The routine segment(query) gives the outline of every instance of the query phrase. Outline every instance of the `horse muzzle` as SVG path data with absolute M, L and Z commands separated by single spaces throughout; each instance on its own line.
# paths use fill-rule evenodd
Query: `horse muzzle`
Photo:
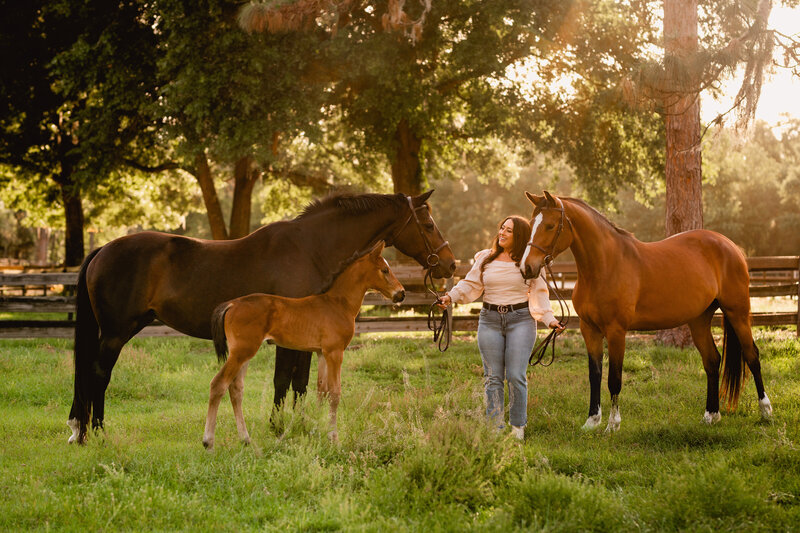
M 405 297 L 405 291 L 403 290 L 399 290 L 392 295 L 392 301 L 395 303 L 399 303 L 403 301 Z
M 454 275 L 456 268 L 456 264 L 455 259 L 440 259 L 439 262 L 430 268 L 432 277 L 439 279 L 446 278 L 450 278 Z
M 533 279 L 538 278 L 541 270 L 542 265 L 540 264 L 533 269 L 529 264 L 526 263 L 519 268 L 524 279 Z

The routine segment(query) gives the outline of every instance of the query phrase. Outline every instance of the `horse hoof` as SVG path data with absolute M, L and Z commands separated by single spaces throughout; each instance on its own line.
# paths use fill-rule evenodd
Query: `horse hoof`
M 202 442 L 205 449 L 212 451 L 214 447 L 214 441 L 212 440 L 205 440 L 205 438 Z
M 602 416 L 600 412 L 599 414 L 593 415 L 588 417 L 582 428 L 583 431 L 592 431 L 596 429 L 600 425 Z
M 721 414 L 718 412 L 711 413 L 706 411 L 703 418 L 703 422 L 708 425 L 711 425 L 720 421 L 721 419 Z
M 337 443 L 339 442 L 338 435 L 338 431 L 334 430 L 335 431 L 331 431 L 328 433 L 328 437 L 332 443 Z
M 767 420 L 772 420 L 773 412 L 769 398 L 765 394 L 763 399 L 759 400 L 759 406 L 762 419 Z
M 67 425 L 68 425 L 72 431 L 72 433 L 68 440 L 68 443 L 71 444 L 75 442 L 79 442 L 80 431 L 80 427 L 77 419 L 68 419 Z

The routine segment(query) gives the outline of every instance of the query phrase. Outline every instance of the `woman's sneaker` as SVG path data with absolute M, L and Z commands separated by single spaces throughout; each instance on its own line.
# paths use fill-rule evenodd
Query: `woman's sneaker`
M 513 426 L 512 424 L 512 434 L 515 438 L 519 440 L 523 440 L 524 438 L 524 426 Z

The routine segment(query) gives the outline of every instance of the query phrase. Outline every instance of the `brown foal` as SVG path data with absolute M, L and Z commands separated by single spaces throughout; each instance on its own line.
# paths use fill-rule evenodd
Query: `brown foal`
M 259 293 L 248 295 L 221 304 L 214 311 L 212 319 L 213 338 L 218 358 L 226 362 L 211 382 L 209 406 L 203 439 L 204 447 L 213 449 L 218 406 L 224 393 L 229 390 L 240 439 L 246 443 L 250 442 L 241 407 L 244 383 L 248 362 L 256 353 L 264 340 L 271 340 L 277 345 L 296 350 L 318 352 L 318 373 L 317 384 L 320 401 L 327 396 L 330 406 L 330 438 L 334 441 L 338 440 L 336 415 L 341 393 L 341 368 L 344 351 L 354 335 L 356 318 L 367 290 L 375 289 L 394 302 L 403 301 L 405 294 L 404 289 L 381 254 L 385 244 L 381 240 L 369 252 L 355 255 L 344 266 L 327 291 L 321 294 L 300 298 L 290 298 Z

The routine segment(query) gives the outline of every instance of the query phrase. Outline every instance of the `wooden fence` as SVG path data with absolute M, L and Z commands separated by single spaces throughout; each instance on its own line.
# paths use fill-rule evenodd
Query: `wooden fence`
M 74 288 L 78 273 L 26 273 L 0 274 L 0 313 L 30 314 L 54 313 L 53 319 L 4 319 L 0 315 L 0 338 L 72 337 L 74 325 Z M 357 332 L 427 331 L 427 320 L 424 314 L 434 298 L 422 288 L 423 270 L 418 266 L 394 265 L 393 269 L 400 280 L 408 289 L 405 301 L 399 307 L 375 293 L 366 294 L 364 306 L 388 307 L 390 316 L 376 316 L 365 309 L 356 321 Z M 800 301 L 800 256 L 780 256 L 747 258 L 751 276 L 750 298 L 788 296 Z M 552 266 L 556 284 L 565 300 L 571 299 L 571 287 L 577 277 L 574 263 L 558 263 Z M 800 325 L 797 302 L 792 312 L 767 313 L 753 313 L 753 325 Z M 452 331 L 476 331 L 478 316 L 462 306 L 457 306 L 452 321 Z M 162 324 L 154 323 L 143 330 L 139 336 L 169 336 L 182 334 Z M 458 265 L 454 279 L 446 280 L 440 287 L 440 291 L 449 288 L 469 270 L 469 264 Z M 573 315 L 567 326 L 575 329 L 578 325 L 578 319 Z M 715 323 L 719 326 L 722 319 L 718 316 Z

